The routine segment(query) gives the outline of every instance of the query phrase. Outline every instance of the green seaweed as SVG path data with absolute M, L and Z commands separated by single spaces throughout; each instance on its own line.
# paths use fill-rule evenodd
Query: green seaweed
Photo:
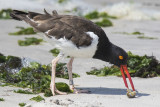
M 21 67 L 22 66 L 21 59 L 21 58 L 13 56 L 7 56 L 6 59 L 6 66 L 7 66 L 12 69 Z
M 130 33 L 132 35 L 143 35 L 145 34 L 138 31 Z
M 55 48 L 49 51 L 54 55 L 52 56 L 57 56 L 60 52 L 57 48 Z
M 85 15 L 84 17 L 87 19 L 95 19 L 99 18 L 99 14 L 98 11 L 94 11 L 92 12 L 91 12 Z
M 105 67 L 99 70 L 97 69 L 95 69 L 89 72 L 85 72 L 89 75 L 96 75 L 100 77 L 103 76 L 121 76 L 121 74 L 119 68 L 115 66 L 111 66 L 113 67 Z
M 60 91 L 67 92 L 71 92 L 70 88 L 69 87 L 66 83 L 60 82 L 58 83 L 56 83 L 56 88 Z
M 85 17 L 85 18 L 90 20 L 94 19 L 103 18 L 107 18 L 105 19 L 109 18 L 116 19 L 118 17 L 108 15 L 106 12 L 100 12 L 99 14 L 99 12 L 95 10 L 95 11 L 90 12 L 83 16 Z
M 0 52 L 0 63 L 4 63 L 6 61 L 6 57 L 2 54 Z
M 19 30 L 19 31 L 11 33 L 8 34 L 11 35 L 17 35 L 15 36 L 24 35 L 32 35 L 37 33 L 35 32 L 34 31 L 32 27 L 25 28 L 23 27 L 15 27 L 21 30 Z
M 0 98 L 0 101 L 6 101 L 2 98 Z
M 26 46 L 33 45 L 37 45 L 41 43 L 42 41 L 43 43 L 43 39 L 39 39 L 32 37 L 30 38 L 25 38 L 25 40 L 18 40 L 18 44 L 21 46 Z
M 11 19 L 10 14 L 10 12 L 13 10 L 9 9 L 2 9 L 0 12 L 0 19 Z
M 131 33 L 125 32 L 115 32 L 113 33 L 117 33 L 129 35 L 143 35 L 145 34 L 138 31 L 136 31 Z
M 58 55 L 60 52 L 60 50 L 56 48 L 53 49 L 48 52 L 52 53 L 53 56 L 58 56 Z M 70 56 L 67 56 L 67 58 L 70 58 Z
M 108 27 L 113 25 L 112 22 L 108 19 L 104 18 L 100 21 L 95 22 L 96 25 L 103 27 Z
M 157 39 L 159 38 L 153 37 L 143 36 L 139 36 L 136 38 L 143 39 Z
M 36 97 L 34 97 L 29 100 L 32 100 L 38 102 L 43 101 L 41 100 L 46 100 L 44 98 L 39 95 Z
M 7 66 L 8 65 L 7 63 L 9 59 L 14 57 L 13 56 L 11 57 L 5 56 L 5 62 L 0 64 L 0 81 L 6 83 L 0 86 L 4 86 L 11 85 L 18 87 L 26 88 L 30 88 L 32 91 L 32 93 L 44 93 L 44 96 L 48 97 L 53 95 L 52 94 L 50 90 L 51 74 L 51 65 L 42 65 L 36 62 L 32 62 L 31 61 L 30 66 L 26 67 L 18 66 L 14 69 L 19 69 L 19 71 L 17 72 L 12 72 L 13 67 Z M 65 63 L 60 63 L 56 65 L 56 77 L 68 79 L 68 75 L 66 65 Z M 19 90 L 14 92 L 23 93 L 29 94 L 31 92 L 27 92 L 26 90 Z M 63 86 L 69 87 L 66 85 L 61 84 L 63 83 L 57 83 L 58 85 L 57 87 Z M 74 73 L 73 74 L 73 78 L 79 77 L 79 75 Z M 67 92 L 68 92 L 68 89 L 66 88 L 62 88 Z M 16 56 L 15 58 L 17 58 Z
M 101 12 L 100 14 L 99 12 L 99 17 L 106 18 L 117 19 L 117 17 L 115 16 L 111 16 L 109 15 L 105 12 Z
M 159 39 L 155 37 L 151 37 L 145 36 L 143 35 L 145 34 L 138 31 L 136 31 L 131 33 L 125 32 L 113 32 L 115 33 L 119 33 L 129 35 L 141 35 L 136 37 L 138 38 L 141 39 Z
M 101 17 L 105 18 L 109 16 L 108 15 L 106 12 L 101 12 L 101 14 L 100 12 L 98 16 Z
M 25 103 L 19 103 L 19 106 L 21 107 L 23 107 L 27 104 Z
M 21 59 L 19 57 L 9 56 L 4 56 L 3 60 L 4 62 L 0 64 L 0 80 L 5 80 L 7 82 L 15 82 L 19 81 L 19 77 L 18 79 L 17 75 L 12 75 L 15 73 L 11 71 L 13 70 L 11 69 L 18 69 L 22 67 Z
M 68 2 L 68 0 L 58 0 L 59 5 L 60 4 Z
M 133 55 L 131 52 L 128 52 L 128 60 L 127 64 L 129 72 L 132 77 L 139 77 L 144 78 L 155 77 L 160 75 L 160 64 L 157 59 L 154 58 L 156 57 L 144 55 L 144 56 Z M 116 76 L 121 76 L 121 73 L 119 68 L 114 66 L 110 66 L 112 67 L 103 67 L 105 68 L 91 70 L 91 71 L 86 73 L 89 75 L 104 76 L 111 76 L 109 75 Z
M 18 90 L 14 90 L 15 93 L 28 94 L 34 94 L 34 93 L 27 90 L 23 90 L 19 89 Z

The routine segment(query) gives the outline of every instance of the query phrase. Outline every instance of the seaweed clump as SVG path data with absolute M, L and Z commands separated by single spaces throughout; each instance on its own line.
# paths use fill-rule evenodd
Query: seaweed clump
M 60 91 L 67 92 L 71 92 L 70 88 L 69 87 L 66 83 L 60 82 L 59 82 L 55 84 L 57 89 Z
M 27 104 L 25 103 L 19 103 L 19 106 L 21 107 L 23 107 Z
M 36 97 L 34 97 L 29 100 L 32 100 L 38 102 L 43 101 L 41 100 L 46 100 L 44 98 L 39 95 Z
M 0 53 L 0 63 L 4 63 L 6 60 L 6 56 L 4 56 L 4 55 Z
M 120 69 L 118 67 L 114 66 L 110 67 L 105 67 L 99 70 L 97 69 L 93 69 L 93 70 L 89 72 L 85 72 L 89 75 L 95 75 L 99 77 L 104 76 L 121 76 Z
M 58 56 L 58 55 L 60 52 L 60 50 L 56 48 L 53 49 L 48 52 L 52 53 L 53 56 Z M 70 58 L 70 56 L 67 56 L 67 58 Z
M 132 35 L 143 35 L 145 34 L 138 31 L 130 33 Z
M 43 43 L 43 39 L 38 39 L 34 37 L 30 37 L 32 38 L 25 38 L 25 40 L 18 40 L 18 44 L 21 46 L 26 46 L 33 45 L 37 45 L 41 43 L 42 41 Z
M 61 52 L 56 48 L 53 49 L 49 51 L 51 52 L 53 56 L 56 56 Z
M 116 19 L 116 17 L 115 16 L 111 16 L 109 15 L 105 12 L 99 12 L 95 10 L 96 11 L 93 11 L 89 13 L 84 16 L 85 18 L 91 20 L 92 19 L 105 18 L 109 18 Z
M 2 9 L 0 12 L 0 19 L 11 19 L 10 14 L 10 12 L 13 10 L 9 9 Z
M 108 27 L 113 25 L 111 21 L 105 18 L 100 21 L 95 22 L 96 25 L 103 27 Z
M 58 0 L 59 5 L 60 4 L 65 3 L 69 0 Z
M 16 72 L 11 72 L 13 71 L 12 66 L 10 69 L 8 66 L 9 63 L 7 63 L 8 60 L 12 60 L 7 58 L 9 57 L 5 56 L 4 55 L 5 59 L 4 58 L 5 62 L 1 63 L 0 64 L 0 81 L 5 83 L 7 83 L 2 86 L 11 85 L 24 88 L 29 88 L 33 91 L 31 92 L 24 90 L 19 90 L 14 92 L 19 93 L 28 94 L 35 93 L 33 94 L 40 93 L 45 93 L 43 94 L 47 97 L 52 96 L 52 94 L 50 90 L 51 74 L 51 65 L 42 65 L 36 62 L 32 62 L 31 61 L 30 66 L 26 67 L 20 66 L 18 66 L 15 68 L 19 70 Z M 58 77 L 68 79 L 68 74 L 65 65 L 67 64 L 63 63 L 60 63 L 56 65 L 56 77 Z M 64 83 L 56 83 L 57 89 L 67 92 L 71 92 L 68 85 Z M 77 74 L 73 74 L 73 78 L 78 77 L 80 76 Z M 14 58 L 13 55 L 12 58 Z M 19 57 L 14 57 L 17 58 Z
M 156 58 L 152 56 L 148 56 L 146 55 L 142 56 L 134 55 L 130 52 L 128 52 L 128 60 L 127 64 L 129 72 L 131 76 L 131 77 L 135 77 L 148 78 L 153 77 L 160 76 L 160 64 Z M 89 75 L 106 76 L 111 76 L 109 75 L 117 76 L 121 76 L 120 69 L 118 67 L 112 66 L 110 67 L 105 67 L 101 69 L 95 69 L 89 72 L 86 73 Z
M 135 77 L 140 77 L 144 78 L 155 77 L 160 75 L 160 64 L 158 60 L 153 56 L 148 56 L 146 55 L 142 56 L 134 55 L 130 52 L 128 52 L 129 58 L 128 62 L 127 64 L 130 69 L 136 71 L 130 74 L 132 75 L 130 76 Z
M 157 39 L 159 38 L 153 37 L 143 36 L 139 36 L 136 38 L 143 39 Z
M 92 12 L 91 12 L 85 15 L 84 17 L 87 19 L 95 19 L 99 18 L 99 14 L 98 11 L 94 11 Z
M 0 98 L 0 101 L 6 101 L 2 98 Z
M 21 35 L 32 35 L 37 33 L 35 32 L 34 31 L 32 27 L 25 28 L 23 27 L 15 27 L 21 30 L 19 30 L 19 31 L 11 33 L 8 34 L 11 35 L 18 35 L 16 36 Z
M 18 90 L 14 90 L 15 93 L 26 94 L 32 94 L 34 93 L 27 90 L 23 90 L 19 89 Z
M 2 80 L 8 82 L 15 82 L 19 81 L 20 78 L 16 76 L 18 75 L 14 75 L 15 72 L 21 68 L 22 68 L 22 66 L 21 59 L 19 57 L 9 56 L 5 56 L 2 54 L 0 54 L 0 80 Z
M 125 32 L 113 32 L 115 33 L 119 33 L 129 35 L 144 35 L 144 33 L 137 31 L 131 33 Z
M 116 19 L 116 17 L 108 15 L 106 12 L 101 12 L 99 13 L 98 11 L 94 11 L 92 12 L 91 12 L 85 15 L 84 17 L 87 19 L 89 19 L 89 20 L 102 18 L 102 20 L 100 21 L 95 21 L 95 24 L 99 25 L 97 26 L 106 27 L 113 26 L 112 22 L 108 19 L 111 19 L 109 18 Z
M 136 37 L 139 39 L 159 39 L 155 37 L 152 37 L 144 36 L 144 33 L 137 31 L 131 33 L 125 32 L 113 32 L 115 33 L 119 33 L 129 35 L 140 35 Z

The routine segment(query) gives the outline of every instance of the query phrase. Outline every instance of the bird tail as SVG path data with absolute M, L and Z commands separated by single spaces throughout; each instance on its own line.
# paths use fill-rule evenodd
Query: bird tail
M 30 12 L 25 12 L 17 10 L 13 10 L 10 14 L 11 17 L 16 20 L 22 21 L 23 20 L 30 25 L 36 30 L 34 31 L 41 31 L 38 25 L 40 25 L 46 20 L 52 18 L 57 17 L 58 13 L 54 10 L 52 13 L 52 15 L 50 14 L 44 9 L 44 13 L 46 14 L 36 13 L 37 12 L 32 12 L 28 11 Z
M 13 19 L 21 21 L 25 19 L 23 18 L 26 18 L 26 14 L 27 15 L 29 14 L 26 12 L 21 11 L 17 10 L 13 10 L 10 14 L 10 15 Z

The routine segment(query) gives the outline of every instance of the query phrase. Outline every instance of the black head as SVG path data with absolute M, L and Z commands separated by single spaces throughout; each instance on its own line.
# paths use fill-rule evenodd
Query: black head
M 107 56 L 109 58 L 107 58 L 110 63 L 120 67 L 122 65 L 127 65 L 128 55 L 126 52 L 126 51 L 119 47 L 113 44 L 112 45 L 110 48 L 111 48 L 109 54 L 110 54 L 109 57 Z
M 99 59 L 107 62 L 111 62 L 110 63 L 115 65 L 119 67 L 122 65 L 127 65 L 128 54 L 121 48 L 111 43 L 106 47 L 98 47 L 98 51 L 97 49 L 96 53 L 93 58 Z
M 128 70 L 127 67 L 128 54 L 121 48 L 109 42 L 108 41 L 108 45 L 104 45 L 98 46 L 98 48 L 94 56 L 92 57 L 94 58 L 109 62 L 112 64 L 116 65 L 116 66 L 120 67 L 120 71 L 121 71 L 124 82 L 127 89 L 129 89 L 127 83 L 125 74 L 126 72 L 126 74 L 129 79 L 131 86 L 134 92 L 135 90 L 135 89 L 131 78 Z M 134 95 L 132 96 L 130 97 L 132 97 L 136 96 Z

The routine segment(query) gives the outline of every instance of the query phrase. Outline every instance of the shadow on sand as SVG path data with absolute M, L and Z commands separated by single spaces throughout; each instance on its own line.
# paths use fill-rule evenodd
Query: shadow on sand
M 79 87 L 78 89 L 88 90 L 91 91 L 90 94 L 95 94 L 108 95 L 126 95 L 126 89 L 115 88 L 111 88 L 99 87 L 95 88 L 97 87 L 92 87 L 86 88 L 88 87 L 82 87 L 84 88 Z M 149 96 L 151 94 L 143 93 L 139 93 L 138 90 L 136 96 L 139 97 L 145 96 Z

